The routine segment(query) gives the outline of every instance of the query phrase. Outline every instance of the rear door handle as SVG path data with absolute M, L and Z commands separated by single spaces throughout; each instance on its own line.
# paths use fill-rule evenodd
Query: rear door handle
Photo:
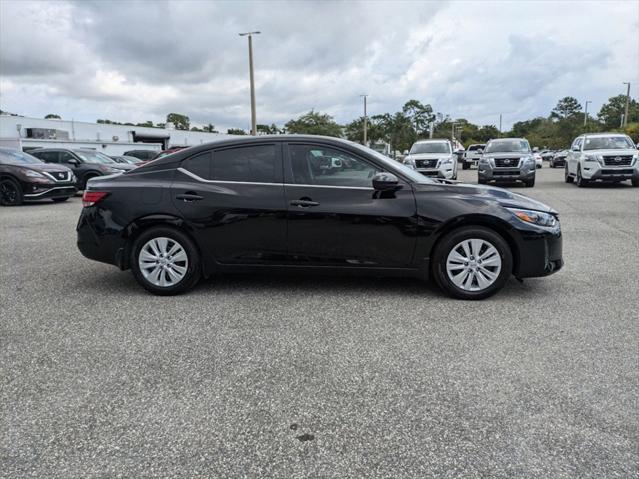
M 187 193 L 177 195 L 175 199 L 182 200 L 185 202 L 198 201 L 204 199 L 204 197 L 195 193 L 191 192 L 187 192 Z
M 292 200 L 290 203 L 291 206 L 297 206 L 303 208 L 315 206 L 319 206 L 320 203 L 315 201 L 307 200 L 299 199 L 301 200 Z

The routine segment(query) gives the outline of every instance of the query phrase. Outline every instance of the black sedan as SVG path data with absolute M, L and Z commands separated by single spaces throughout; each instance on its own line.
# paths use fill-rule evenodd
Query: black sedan
M 46 199 L 51 199 L 55 202 L 65 201 L 76 193 L 75 185 L 76 179 L 71 169 L 61 165 L 49 165 L 30 155 L 18 150 L 7 148 L 0 148 L 0 204 L 4 206 L 16 206 L 21 204 L 25 201 L 32 201 Z
M 566 163 L 567 154 L 568 154 L 567 150 L 563 150 L 556 153 L 554 155 L 550 160 L 549 165 L 552 168 L 562 167 L 561 168 L 565 167 Z
M 394 276 L 432 277 L 445 292 L 456 298 L 482 299 L 501 289 L 511 275 L 519 278 L 549 275 L 562 267 L 562 238 L 557 212 L 540 202 L 503 189 L 428 178 L 374 151 L 349 141 L 314 136 L 281 135 L 229 139 L 185 149 L 120 175 L 90 179 L 83 198 L 84 205 L 77 228 L 79 250 L 88 258 L 132 270 L 137 281 L 150 292 L 163 295 L 179 293 L 193 287 L 201 277 L 231 271 L 306 271 Z M 351 168 L 343 168 L 331 175 L 324 175 L 320 165 L 337 158 L 348 158 Z

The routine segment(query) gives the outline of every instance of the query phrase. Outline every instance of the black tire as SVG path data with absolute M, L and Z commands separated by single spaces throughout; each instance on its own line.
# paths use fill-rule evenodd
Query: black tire
M 199 252 L 196 246 L 189 236 L 177 229 L 163 226 L 155 226 L 144 231 L 134 240 L 130 261 L 132 271 L 135 278 L 147 291 L 157 295 L 172 295 L 179 294 L 188 290 L 195 286 L 201 277 L 201 261 Z M 154 284 L 147 279 L 141 270 L 139 264 L 138 259 L 141 250 L 152 238 L 167 238 L 179 244 L 185 252 L 188 260 L 186 267 L 186 273 L 180 281 L 173 285 L 169 286 L 159 286 Z
M 484 179 L 479 177 L 478 180 L 478 184 L 485 185 L 483 184 L 487 184 L 487 181 Z
M 84 178 L 82 182 L 82 187 L 79 189 L 84 190 L 86 189 L 87 182 L 91 179 L 96 177 L 101 176 L 101 175 L 93 173 L 88 173 Z
M 525 182 L 525 186 L 528 187 L 534 187 L 535 183 L 535 179 L 534 176 L 532 180 L 526 180 Z
M 463 170 L 467 170 L 470 169 L 470 164 L 464 161 L 462 164 L 462 168 Z
M 14 180 L 10 178 L 4 178 L 0 183 L 0 204 L 4 206 L 20 206 L 23 202 L 23 193 L 22 188 L 20 184 Z
M 62 198 L 52 198 L 52 201 L 57 203 L 62 202 L 68 201 L 69 197 L 64 197 Z
M 493 295 L 503 287 L 511 275 L 513 267 L 512 253 L 508 244 L 501 235 L 488 228 L 480 226 L 469 226 L 457 229 L 447 234 L 436 247 L 434 254 L 431 268 L 434 281 L 445 293 L 454 298 L 469 300 L 480 300 Z M 459 288 L 450 278 L 447 272 L 446 264 L 449 253 L 461 242 L 469 239 L 481 239 L 491 244 L 497 251 L 501 259 L 501 268 L 495 281 L 485 289 L 477 291 L 470 291 Z
M 578 166 L 577 170 L 577 174 L 576 183 L 578 187 L 587 187 L 589 182 L 582 177 L 581 172 L 580 166 Z
M 570 175 L 568 170 L 568 166 L 566 163 L 565 168 L 565 182 L 570 184 L 574 182 L 574 178 Z
M 632 186 L 635 187 L 639 187 L 639 179 L 632 179 L 631 182 Z

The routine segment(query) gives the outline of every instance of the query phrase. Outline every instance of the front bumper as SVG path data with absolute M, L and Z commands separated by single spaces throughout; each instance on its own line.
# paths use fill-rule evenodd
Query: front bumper
M 582 174 L 583 178 L 591 181 L 595 181 L 599 180 L 604 181 L 621 181 L 634 179 L 639 181 L 639 165 L 629 166 L 606 166 L 593 162 L 583 162 Z
M 450 179 L 454 176 L 454 171 L 452 168 L 448 169 L 430 169 L 416 168 L 416 171 L 420 173 L 425 176 L 431 177 L 435 177 L 445 179 Z
M 514 273 L 516 277 L 521 278 L 546 276 L 554 273 L 560 270 L 564 266 L 562 246 L 562 234 L 559 226 L 556 230 L 539 232 L 527 232 L 521 236 L 520 244 L 518 244 L 519 254 L 519 260 L 516 265 Z
M 44 199 L 59 198 L 69 197 L 74 196 L 77 190 L 74 183 L 60 184 L 51 185 L 45 184 L 36 184 L 32 183 L 25 188 L 23 196 L 25 201 L 32 201 Z
M 514 168 L 487 168 L 482 165 L 480 165 L 478 172 L 479 179 L 487 181 L 503 182 L 524 181 L 530 180 L 534 178 L 536 173 L 534 168 L 530 170 Z

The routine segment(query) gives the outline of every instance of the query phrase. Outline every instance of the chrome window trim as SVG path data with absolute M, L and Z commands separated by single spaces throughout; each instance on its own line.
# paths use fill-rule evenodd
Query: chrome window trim
M 285 183 L 250 182 L 226 180 L 210 180 L 204 179 L 193 173 L 179 166 L 176 170 L 200 182 L 212 184 L 240 184 L 251 185 L 274 186 L 304 187 L 319 188 L 355 189 L 362 190 L 373 190 L 373 187 L 355 187 L 331 185 L 313 185 L 307 184 Z

